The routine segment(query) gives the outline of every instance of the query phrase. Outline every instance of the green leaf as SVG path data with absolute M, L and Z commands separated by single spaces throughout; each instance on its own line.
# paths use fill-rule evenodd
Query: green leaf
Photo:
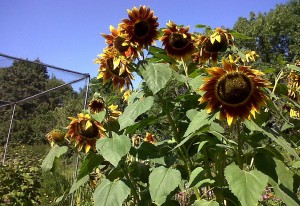
M 285 187 L 291 191 L 293 191 L 293 175 L 294 175 L 292 171 L 288 169 L 282 161 L 275 159 L 276 167 L 276 172 L 278 176 L 278 183 L 283 185 Z
M 148 63 L 150 64 L 146 65 L 145 69 L 141 69 L 142 76 L 143 76 L 146 83 L 150 90 L 155 94 L 163 88 L 164 88 L 167 83 L 172 75 L 172 70 L 169 65 L 170 64 L 160 63 Z
M 106 111 L 103 111 L 95 114 L 91 114 L 91 117 L 97 121 L 100 122 L 102 122 L 106 114 Z
M 107 179 L 103 179 L 105 180 L 102 180 L 100 185 L 96 188 L 93 194 L 94 204 L 96 206 L 122 206 L 123 203 L 130 194 L 130 189 L 123 181 L 119 180 L 112 182 L 111 182 Z
M 249 130 L 262 132 L 265 135 L 275 142 L 280 146 L 283 148 L 292 155 L 299 160 L 300 159 L 297 153 L 294 148 L 292 148 L 288 142 L 281 136 L 280 135 L 276 135 L 276 137 L 271 133 L 258 126 L 254 121 L 245 120 L 245 125 Z
M 295 70 L 299 72 L 300 72 L 300 67 L 293 65 L 287 64 L 287 67 L 290 69 Z
M 129 151 L 131 147 L 131 142 L 129 138 L 127 136 L 123 135 L 119 135 L 113 132 L 112 133 L 112 137 L 110 138 L 107 137 L 101 138 L 96 142 L 96 147 L 98 152 L 103 156 L 105 160 L 109 161 L 112 165 L 116 167 L 123 156 L 124 156 L 129 153 Z
M 49 152 L 43 161 L 41 166 L 43 171 L 47 171 L 52 169 L 55 158 L 57 158 L 61 156 L 63 154 L 67 152 L 67 146 L 63 146 L 61 147 L 57 145 L 54 145 Z
M 197 168 L 193 170 L 190 176 L 190 180 L 189 180 L 188 184 L 190 188 L 195 187 L 199 188 L 200 187 L 204 184 L 206 183 L 211 184 L 215 183 L 214 182 L 214 180 L 209 179 L 205 179 L 205 172 L 203 168 L 199 167 L 197 167 Z
M 253 37 L 249 37 L 241 33 L 234 31 L 230 31 L 230 34 L 234 36 L 234 38 L 237 38 L 246 40 L 255 39 Z
M 152 96 L 148 96 L 148 97 L 141 99 L 127 106 L 124 111 L 123 114 L 120 115 L 118 119 L 120 126 L 120 130 L 132 125 L 135 123 L 135 119 L 140 115 L 144 113 L 149 110 L 152 106 L 154 101 L 154 99 Z
M 234 195 L 238 198 L 241 203 L 242 206 L 246 206 L 253 205 L 257 204 L 258 201 L 261 196 L 261 194 L 267 185 L 268 181 L 268 177 L 259 171 L 257 170 L 253 170 L 249 172 L 247 171 L 242 170 L 237 166 L 234 164 L 230 164 L 232 165 L 228 165 L 225 169 L 225 177 L 228 182 L 230 190 L 232 191 Z
M 300 169 L 300 161 L 297 161 L 293 163 L 292 167 L 298 169 Z
M 161 167 L 155 168 L 151 173 L 149 177 L 149 189 L 151 197 L 154 202 L 159 205 L 163 204 L 166 200 L 167 196 L 180 184 L 181 180 L 181 175 L 179 171 L 175 169 L 170 168 L 166 168 L 162 166 Z
M 93 171 L 93 169 L 100 165 L 104 160 L 102 156 L 98 154 L 91 152 L 90 152 L 85 159 L 80 167 L 80 169 L 78 175 L 78 179 L 82 178 L 83 176 L 87 175 Z
M 203 84 L 204 84 L 203 78 L 204 78 L 203 76 L 199 75 L 189 81 L 189 83 L 191 87 L 193 90 L 194 91 L 198 93 L 201 93 L 201 91 L 199 91 L 199 87 Z M 203 91 L 202 93 L 204 93 Z
M 275 192 L 276 197 L 280 198 L 286 205 L 291 206 L 299 206 L 299 200 L 297 200 L 297 197 L 293 198 L 283 190 L 280 187 L 272 178 L 269 178 L 269 182 L 273 188 L 274 190 L 274 194 Z
M 80 187 L 86 183 L 89 179 L 89 175 L 87 175 L 81 178 L 82 179 L 77 180 L 73 183 L 71 188 L 70 189 L 69 194 L 72 194 L 74 192 Z
M 206 110 L 202 110 L 199 112 L 197 112 L 191 121 L 183 137 L 187 137 L 188 136 L 194 132 L 198 130 L 202 127 L 209 124 L 211 121 L 208 119 L 210 116 L 207 112 Z M 188 110 L 187 114 L 189 112 Z
M 203 199 L 199 200 L 196 200 L 193 205 L 194 206 L 219 206 L 219 203 L 213 200 L 208 201 Z

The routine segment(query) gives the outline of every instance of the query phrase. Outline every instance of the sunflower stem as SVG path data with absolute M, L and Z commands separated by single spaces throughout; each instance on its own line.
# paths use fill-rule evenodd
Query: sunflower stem
M 174 138 L 177 144 L 181 143 L 180 142 L 180 138 L 178 133 L 176 124 L 172 117 L 168 107 L 164 105 L 165 102 L 163 98 L 159 93 L 158 96 L 160 100 L 163 111 L 165 111 L 169 123 L 170 123 Z M 192 162 L 188 154 L 188 152 L 185 146 L 186 145 L 183 145 L 179 147 L 179 152 L 182 159 L 190 177 L 191 173 Z M 198 200 L 202 198 L 201 197 L 198 188 L 195 187 L 194 190 L 196 197 Z
M 238 152 L 237 159 L 239 167 L 242 171 L 243 168 L 242 151 L 242 144 L 243 146 L 242 139 L 240 133 L 240 121 L 237 121 L 236 128 L 236 132 L 238 143 Z
M 182 57 L 181 60 L 184 70 L 186 78 L 186 82 L 185 83 L 188 89 L 190 90 L 189 81 L 188 68 L 186 64 L 186 63 Z

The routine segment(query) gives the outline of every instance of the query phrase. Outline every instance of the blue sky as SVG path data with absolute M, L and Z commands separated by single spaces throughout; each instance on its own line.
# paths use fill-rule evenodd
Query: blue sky
M 231 28 L 239 17 L 249 17 L 250 11 L 259 12 L 269 12 L 277 4 L 289 2 L 286 0 L 213 0 L 209 1 L 193 0 L 112 0 L 105 1 L 103 0 L 0 0 L 0 52 L 12 56 L 34 60 L 38 58 L 45 63 L 64 68 L 84 73 L 88 73 L 93 77 L 97 76 L 98 65 L 94 65 L 93 61 L 106 45 L 103 38 L 100 33 L 109 33 L 109 25 L 117 26 L 123 18 L 127 18 L 127 9 L 131 9 L 135 6 L 145 5 L 150 7 L 158 18 L 161 27 L 165 27 L 166 23 L 171 20 L 180 25 L 191 26 L 191 30 L 197 24 L 206 24 L 213 28 L 223 26 Z

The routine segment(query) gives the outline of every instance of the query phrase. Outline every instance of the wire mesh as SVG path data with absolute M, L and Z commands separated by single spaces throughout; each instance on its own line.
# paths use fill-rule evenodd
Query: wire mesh
M 5 185 L 6 181 L 13 177 L 5 176 L 2 180 L 1 173 L 8 170 L 12 174 L 18 176 L 20 191 L 18 198 L 24 198 L 24 202 L 28 195 L 26 192 L 32 193 L 36 192 L 36 199 L 32 197 L 31 201 L 36 201 L 37 205 L 49 205 L 58 197 L 67 191 L 63 190 L 69 188 L 77 172 L 78 156 L 73 152 L 67 152 L 67 158 L 57 163 L 55 172 L 49 173 L 42 172 L 40 168 L 42 161 L 50 149 L 50 145 L 44 136 L 53 129 L 60 129 L 64 131 L 70 120 L 66 117 L 75 116 L 80 111 L 86 107 L 89 79 L 89 74 L 81 73 L 45 64 L 38 60 L 31 61 L 2 54 L 0 54 L 0 146 L 0 154 L 2 158 L 2 165 L 0 168 L 0 177 L 1 181 L 0 190 L 0 203 L 9 204 L 13 204 L 17 195 L 13 195 L 13 190 L 18 190 Z M 65 202 L 61 202 L 62 205 L 70 204 L 71 199 L 66 199 Z

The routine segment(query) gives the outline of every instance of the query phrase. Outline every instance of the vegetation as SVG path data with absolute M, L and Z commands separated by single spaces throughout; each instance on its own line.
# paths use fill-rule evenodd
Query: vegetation
M 250 18 L 240 18 L 232 30 L 221 28 L 213 29 L 206 25 L 196 25 L 195 32 L 191 33 L 188 28 L 169 21 L 166 28 L 158 30 L 158 19 L 150 9 L 143 6 L 128 11 L 129 19 L 123 19 L 118 28 L 110 27 L 111 34 L 102 34 L 107 44 L 100 57 L 95 60 L 99 67 L 99 76 L 91 81 L 91 96 L 88 109 L 82 111 L 74 99 L 77 94 L 70 88 L 41 100 L 31 101 L 29 108 L 19 108 L 17 114 L 26 116 L 27 121 L 18 119 L 19 123 L 14 129 L 15 139 L 25 144 L 35 143 L 46 134 L 52 145 L 48 152 L 43 146 L 34 145 L 30 149 L 34 155 L 28 158 L 40 164 L 36 168 L 31 161 L 23 168 L 19 158 L 26 156 L 19 147 L 12 148 L 21 153 L 10 158 L 6 166 L 0 168 L 0 181 L 8 183 L 0 187 L 1 203 L 37 205 L 65 205 L 70 203 L 70 199 L 75 193 L 75 205 L 196 205 L 243 205 L 280 205 L 296 206 L 300 204 L 300 140 L 300 93 L 299 89 L 300 81 L 299 43 L 300 1 L 291 1 L 265 14 L 250 14 Z M 60 80 L 48 77 L 43 68 L 36 68 L 36 86 L 19 94 L 33 94 L 51 85 L 61 84 Z M 7 90 L 1 94 L 10 101 L 17 101 L 9 93 L 18 80 L 12 78 L 9 83 L 2 83 Z M 131 83 L 134 71 L 144 80 L 138 88 L 132 88 Z M 27 63 L 15 62 L 11 68 L 15 73 L 23 71 Z M 73 170 L 76 154 L 80 161 L 78 171 Z M 7 69 L 0 71 L 0 79 L 6 78 Z M 157 39 L 163 43 L 161 47 L 152 46 Z M 57 105 L 62 95 L 64 100 L 62 107 Z M 47 112 L 40 116 L 35 112 L 40 109 Z M 77 171 L 76 181 L 71 176 Z M 15 166 L 22 169 L 20 173 Z

